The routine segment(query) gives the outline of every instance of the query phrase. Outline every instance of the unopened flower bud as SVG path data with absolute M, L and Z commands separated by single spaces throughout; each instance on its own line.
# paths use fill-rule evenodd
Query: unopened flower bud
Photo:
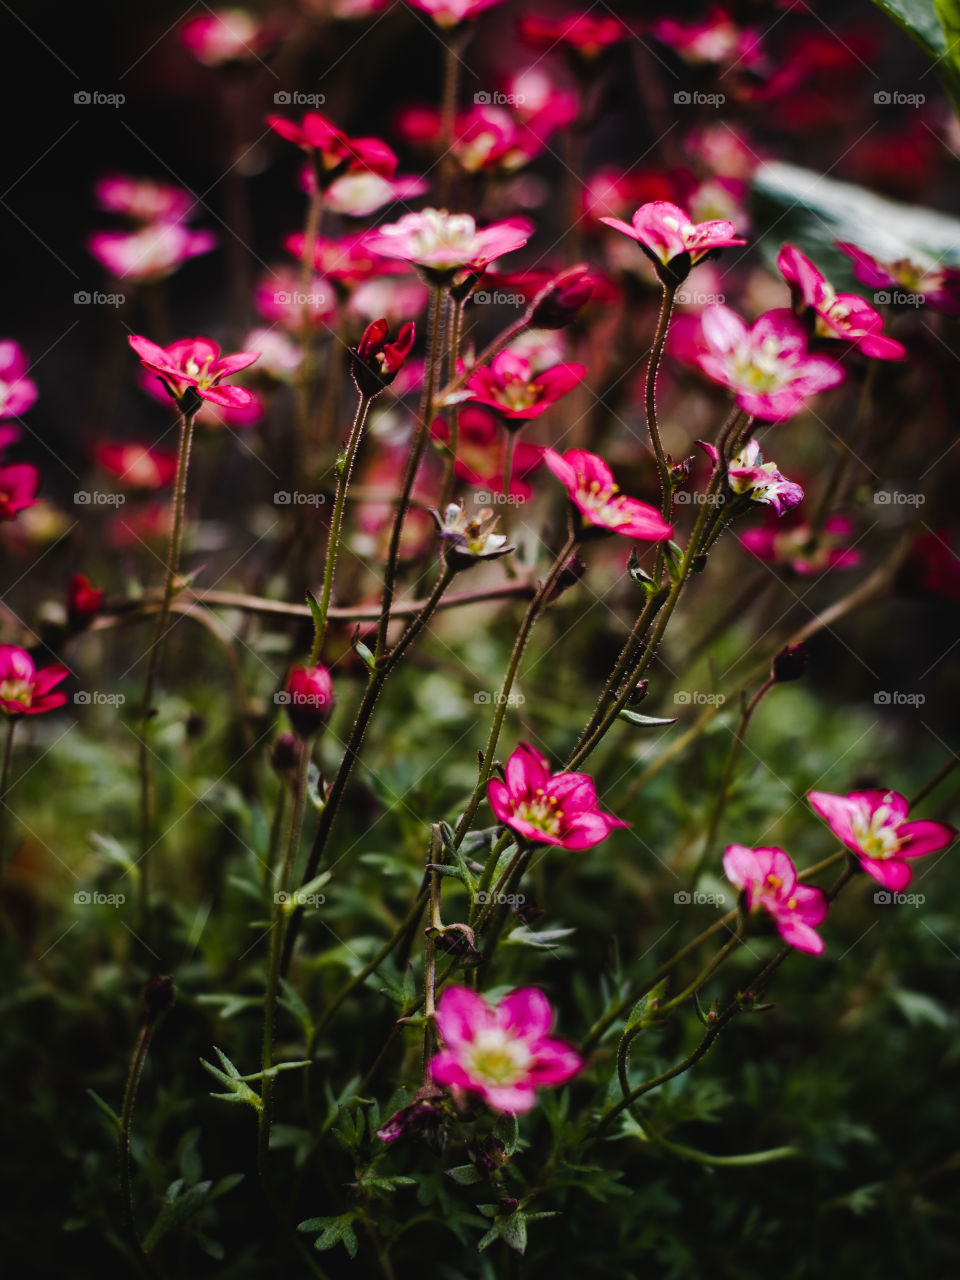
M 393 344 L 388 342 L 388 325 L 386 318 L 370 322 L 353 354 L 351 373 L 360 394 L 368 398 L 375 396 L 391 384 L 403 365 L 412 348 L 415 336 L 415 324 L 411 321 L 402 325 Z
M 175 992 L 173 980 L 168 976 L 154 976 L 143 986 L 141 994 L 148 1021 L 152 1023 L 171 1008 L 175 1001 Z
M 291 733 L 282 733 L 275 742 L 270 754 L 270 762 L 275 771 L 282 777 L 294 771 L 298 766 L 300 749 L 296 737 Z
M 291 670 L 286 683 L 284 701 L 289 719 L 295 733 L 302 738 L 307 738 L 325 727 L 332 713 L 334 702 L 333 686 L 329 671 L 322 664 L 312 667 L 297 666 Z
M 579 583 L 586 571 L 586 562 L 574 552 L 568 559 L 557 578 L 549 597 L 550 600 L 556 600 L 563 592 Z
M 808 659 L 808 652 L 806 646 L 802 643 L 792 645 L 785 645 L 773 658 L 771 666 L 771 677 L 776 683 L 788 682 L 798 679 L 803 675 Z
M 85 575 L 79 573 L 74 575 L 68 587 L 67 600 L 67 616 L 70 627 L 75 631 L 88 627 L 100 611 L 105 593 L 104 589 L 95 587 Z
M 529 327 L 536 329 L 560 329 L 571 323 L 593 293 L 595 282 L 586 265 L 581 263 L 567 269 L 546 285 L 534 299 L 529 312 Z

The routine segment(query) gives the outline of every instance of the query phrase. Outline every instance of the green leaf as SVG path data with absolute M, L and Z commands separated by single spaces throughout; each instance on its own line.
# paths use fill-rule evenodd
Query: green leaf
M 240 1072 L 223 1052 L 215 1046 L 215 1050 L 225 1070 L 220 1070 L 201 1058 L 201 1064 L 207 1072 L 227 1088 L 227 1092 L 210 1094 L 211 1096 L 230 1102 L 248 1103 L 258 1112 L 262 1109 L 261 1097 L 250 1088 L 241 1076 Z
M 538 949 L 554 950 L 558 941 L 571 935 L 575 932 L 575 928 L 557 928 L 535 932 L 525 925 L 521 925 L 514 929 L 510 933 L 504 940 L 504 945 L 521 945 Z
M 482 1180 L 482 1175 L 475 1165 L 471 1164 L 466 1164 L 445 1170 L 446 1175 L 460 1185 L 467 1186 L 476 1184 Z
M 86 1092 L 92 1099 L 101 1112 L 108 1118 L 115 1130 L 119 1133 L 121 1126 L 121 1120 L 119 1116 L 105 1100 L 91 1088 L 87 1088 Z
M 308 590 L 306 593 L 306 601 L 310 610 L 315 629 L 318 631 L 324 626 L 324 620 L 320 605 L 314 593 Z
M 644 726 L 654 727 L 668 725 L 676 723 L 676 718 L 661 718 L 644 715 L 625 708 L 619 711 L 619 717 L 633 724 Z
M 143 1242 L 144 1253 L 148 1253 L 169 1233 L 182 1225 L 198 1211 L 206 1201 L 213 1184 L 210 1180 L 198 1183 L 182 1192 L 183 1179 L 178 1179 L 168 1187 L 163 1205 L 154 1223 Z
M 512 1156 L 515 1152 L 519 1142 L 519 1123 L 516 1115 L 509 1113 L 499 1115 L 494 1127 L 494 1134 L 504 1143 L 506 1156 Z
M 499 1238 L 503 1240 L 508 1246 L 520 1255 L 524 1254 L 527 1243 L 526 1215 L 519 1210 L 506 1217 L 495 1221 L 490 1229 L 482 1238 L 478 1244 L 478 1251 L 482 1252 L 492 1243 Z
M 321 1217 L 305 1220 L 298 1225 L 297 1230 L 306 1233 L 320 1232 L 313 1244 L 318 1251 L 328 1250 L 342 1243 L 352 1261 L 356 1256 L 358 1247 L 356 1234 L 352 1225 L 356 1216 L 352 1211 L 336 1217 Z

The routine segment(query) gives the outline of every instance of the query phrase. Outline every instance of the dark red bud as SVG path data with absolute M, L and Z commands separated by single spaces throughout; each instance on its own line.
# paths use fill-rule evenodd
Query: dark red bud
M 808 652 L 806 646 L 802 643 L 794 645 L 787 645 L 776 654 L 772 661 L 771 668 L 771 677 L 776 683 L 788 682 L 798 679 L 803 675 L 808 661 Z
M 570 324 L 591 296 L 595 286 L 595 280 L 589 273 L 586 264 L 578 264 L 563 272 L 545 286 L 535 298 L 530 308 L 528 324 L 531 328 L 558 329 Z

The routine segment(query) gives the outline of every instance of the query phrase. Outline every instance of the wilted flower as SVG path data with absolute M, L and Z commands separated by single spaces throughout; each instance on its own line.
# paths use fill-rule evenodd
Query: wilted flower
M 562 773 L 551 775 L 546 758 L 528 743 L 520 743 L 505 765 L 505 781 L 491 779 L 487 785 L 487 798 L 497 818 L 519 834 L 531 840 L 575 850 L 590 848 L 604 840 L 613 829 L 630 825 L 601 810 L 594 783 L 589 775 L 582 773 Z
M 37 389 L 35 383 L 25 376 L 29 365 L 25 354 L 18 344 L 10 340 L 0 341 L 0 418 L 19 416 L 26 412 L 37 399 Z
M 432 1079 L 456 1092 L 463 1090 L 479 1093 L 490 1107 L 500 1112 L 517 1113 L 529 1110 L 535 1103 L 538 1087 L 563 1084 L 580 1070 L 583 1060 L 569 1044 L 549 1037 L 554 1015 L 546 996 L 536 987 L 512 991 L 494 1009 L 477 993 L 462 985 L 445 988 L 436 1010 L 436 1025 L 445 1048 L 433 1057 L 429 1065 Z
M 597 455 L 581 450 L 569 450 L 563 456 L 551 449 L 544 449 L 543 455 L 544 462 L 558 479 L 566 486 L 571 500 L 581 513 L 585 524 L 628 537 L 655 542 L 669 538 L 674 530 L 654 507 L 637 499 L 621 494 L 606 463 Z
M 813 808 L 845 846 L 857 855 L 864 871 L 889 890 L 900 893 L 909 883 L 913 875 L 906 860 L 927 856 L 946 847 L 955 839 L 957 832 L 952 826 L 931 820 L 907 821 L 909 801 L 898 792 L 873 789 L 853 792 L 845 796 L 815 791 L 807 792 L 807 798 Z
M 764 462 L 758 442 L 752 440 L 728 463 L 727 482 L 734 493 L 749 496 L 752 501 L 771 506 L 779 517 L 798 504 L 803 500 L 804 492 L 800 485 L 790 481 L 780 473 L 775 462 Z
M 31 657 L 25 650 L 12 645 L 0 644 L 0 711 L 9 716 L 40 714 L 63 705 L 67 702 L 66 694 L 61 691 L 50 692 L 71 673 L 62 665 L 53 665 L 37 670 Z
M 89 237 L 88 246 L 90 251 L 113 277 L 140 282 L 157 280 L 169 275 L 190 258 L 209 252 L 217 245 L 216 237 L 210 232 L 193 230 L 173 222 L 155 222 L 131 232 L 99 232 Z
M 242 352 L 222 357 L 219 345 L 207 338 L 180 339 L 165 349 L 139 335 L 128 335 L 128 342 L 139 356 L 144 367 L 158 375 L 173 398 L 182 403 L 191 387 L 196 396 L 224 406 L 242 408 L 249 406 L 253 398 L 247 389 L 230 385 L 221 385 L 222 381 L 254 363 L 259 357 L 259 352 Z
M 333 683 L 328 669 L 320 664 L 312 667 L 296 666 L 291 669 L 287 679 L 284 692 L 278 699 L 285 705 L 290 722 L 296 734 L 303 738 L 309 737 L 325 726 L 332 713 L 334 702 Z
M 814 927 L 825 919 L 828 909 L 827 898 L 819 888 L 798 884 L 795 865 L 786 852 L 776 847 L 751 848 L 740 845 L 730 845 L 726 850 L 723 861 L 724 872 L 732 884 L 745 891 L 747 907 L 751 913 L 763 910 L 771 915 L 783 940 L 799 950 L 812 954 L 820 954 L 824 949 L 824 943 Z
M 906 353 L 902 344 L 882 335 L 883 317 L 856 294 L 839 294 L 808 258 L 792 245 L 784 245 L 777 257 L 777 266 L 793 292 L 795 309 L 802 315 L 809 310 L 814 318 L 814 336 L 852 342 L 866 355 L 882 359 L 901 359 Z
M 489 365 L 475 369 L 465 383 L 475 401 L 493 408 L 506 420 L 528 421 L 538 417 L 555 402 L 582 382 L 588 372 L 582 364 L 560 364 L 540 373 L 535 373 L 527 360 L 506 349 L 496 355 Z
M 452 214 L 445 210 L 428 208 L 417 212 L 406 214 L 396 224 L 388 224 L 369 233 L 365 239 L 367 247 L 374 252 L 390 258 L 405 260 L 442 276 L 448 276 L 467 267 L 478 268 L 503 255 L 524 246 L 532 233 L 532 224 L 524 218 L 512 218 L 478 229 L 473 217 L 468 214 Z
M 505 535 L 494 532 L 498 517 L 488 508 L 481 508 L 470 515 L 462 504 L 452 503 L 445 508 L 442 518 L 438 512 L 432 511 L 439 535 L 446 547 L 446 562 L 452 569 L 464 569 L 481 560 L 486 561 L 498 558 L 514 550 Z
M 806 645 L 801 642 L 794 644 L 786 644 L 777 653 L 772 660 L 770 674 L 773 681 L 777 683 L 791 682 L 801 678 L 807 666 L 808 658 L 808 651 Z
M 415 336 L 415 325 L 411 320 L 401 326 L 396 338 L 392 343 L 388 342 L 388 322 L 384 317 L 369 324 L 355 350 L 351 368 L 352 376 L 362 396 L 373 397 L 390 385 L 402 367 L 412 348 Z
M 736 236 L 736 229 L 731 221 L 718 220 L 695 224 L 683 209 L 667 201 L 654 201 L 643 205 L 634 212 L 631 226 L 619 218 L 601 217 L 600 221 L 635 240 L 654 264 L 661 279 L 667 284 L 676 285 L 684 280 L 692 267 L 709 255 L 722 248 L 746 244 L 745 240 Z

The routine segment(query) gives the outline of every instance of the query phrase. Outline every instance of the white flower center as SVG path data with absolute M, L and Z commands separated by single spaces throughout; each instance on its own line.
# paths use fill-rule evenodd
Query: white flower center
M 532 1059 L 531 1049 L 524 1040 L 513 1037 L 504 1028 L 490 1027 L 479 1031 L 468 1050 L 466 1065 L 471 1074 L 488 1084 L 496 1086 L 509 1086 L 524 1079 Z

